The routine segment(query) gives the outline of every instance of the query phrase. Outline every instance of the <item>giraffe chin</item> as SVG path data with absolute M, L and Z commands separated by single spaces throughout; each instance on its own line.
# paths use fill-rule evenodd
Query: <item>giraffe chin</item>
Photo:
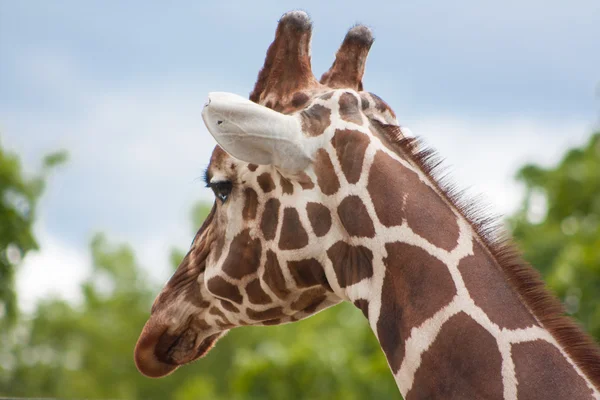
M 215 333 L 205 338 L 196 347 L 196 339 L 198 335 L 192 329 L 188 329 L 178 335 L 174 335 L 170 334 L 165 331 L 156 335 L 148 334 L 146 335 L 142 334 L 139 339 L 135 349 L 134 358 L 137 369 L 144 375 L 151 378 L 158 378 L 166 376 L 175 371 L 179 366 L 190 363 L 205 356 L 214 346 L 217 340 L 224 335 L 227 331 Z

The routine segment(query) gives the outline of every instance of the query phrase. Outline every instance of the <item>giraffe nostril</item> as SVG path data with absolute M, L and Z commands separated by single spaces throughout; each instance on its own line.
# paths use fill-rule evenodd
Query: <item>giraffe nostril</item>
M 218 120 L 217 123 L 217 125 L 220 125 L 224 122 L 222 120 Z

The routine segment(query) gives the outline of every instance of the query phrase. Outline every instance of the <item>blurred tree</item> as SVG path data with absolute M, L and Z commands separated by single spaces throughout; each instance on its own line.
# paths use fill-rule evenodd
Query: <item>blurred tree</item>
M 17 313 L 17 301 L 14 286 L 15 269 L 27 252 L 38 248 L 32 229 L 37 202 L 43 190 L 45 180 L 50 169 L 65 162 L 67 157 L 64 151 L 47 155 L 44 159 L 41 173 L 34 177 L 27 178 L 22 169 L 18 156 L 4 149 L 0 146 L 0 317 L 5 325 L 14 323 Z
M 597 341 L 600 341 L 600 308 L 598 304 L 600 293 L 600 131 L 592 136 L 584 147 L 569 150 L 557 166 L 548 168 L 532 165 L 525 165 L 518 173 L 517 178 L 525 184 L 526 192 L 521 210 L 509 220 L 514 236 L 524 251 L 525 257 L 530 263 L 540 269 L 548 285 L 563 301 L 568 312 L 578 319 Z

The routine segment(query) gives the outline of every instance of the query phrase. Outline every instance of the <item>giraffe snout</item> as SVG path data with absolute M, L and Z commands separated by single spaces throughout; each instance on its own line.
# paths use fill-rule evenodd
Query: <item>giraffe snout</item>
M 157 378 L 165 376 L 173 372 L 179 366 L 173 364 L 167 363 L 160 360 L 156 353 L 157 346 L 161 338 L 167 331 L 166 325 L 160 325 L 154 324 L 152 320 L 149 320 L 144 327 L 136 345 L 134 352 L 134 359 L 137 369 L 144 375 L 153 378 Z
M 146 376 L 153 378 L 159 378 L 170 374 L 181 365 L 189 363 L 206 355 L 220 337 L 225 335 L 227 331 L 212 333 L 207 332 L 192 322 L 182 329 L 170 333 L 167 325 L 159 322 L 158 323 L 151 317 L 144 327 L 136 345 L 134 353 L 134 360 L 139 371 Z

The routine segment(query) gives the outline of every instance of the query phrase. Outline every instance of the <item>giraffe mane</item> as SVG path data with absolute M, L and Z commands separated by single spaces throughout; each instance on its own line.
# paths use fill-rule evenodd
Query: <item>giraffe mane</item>
M 600 349 L 590 335 L 585 332 L 575 320 L 566 314 L 564 307 L 557 297 L 550 292 L 541 277 L 540 273 L 524 260 L 522 253 L 505 227 L 500 216 L 490 213 L 490 207 L 480 197 L 468 195 L 454 183 L 442 158 L 435 150 L 427 145 L 422 138 L 408 138 L 403 135 L 399 126 L 375 123 L 383 137 L 400 156 L 405 156 L 424 172 L 442 195 L 472 227 L 484 246 L 504 273 L 510 285 L 525 305 L 558 342 L 563 349 L 590 380 L 595 387 L 600 390 Z

